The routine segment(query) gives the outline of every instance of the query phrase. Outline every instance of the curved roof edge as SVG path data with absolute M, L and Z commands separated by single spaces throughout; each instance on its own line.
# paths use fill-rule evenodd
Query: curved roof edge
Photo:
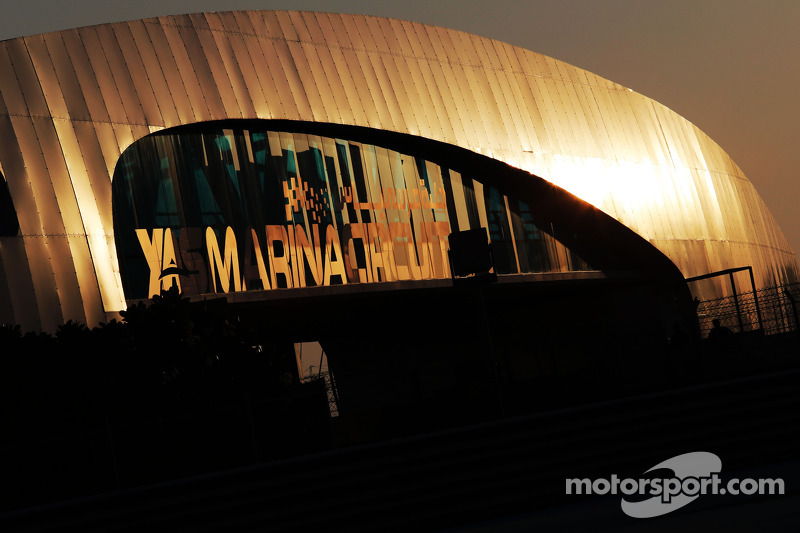
M 110 181 L 119 154 L 138 139 L 159 129 L 212 120 L 253 119 L 322 122 L 379 129 L 431 139 L 492 158 L 542 178 L 592 204 L 641 236 L 670 258 L 686 277 L 750 265 L 760 286 L 797 279 L 797 260 L 777 224 L 750 182 L 728 155 L 689 121 L 647 97 L 567 63 L 499 41 L 436 26 L 372 16 L 290 11 L 236 11 L 167 16 L 92 26 L 0 41 L 0 162 L 20 217 L 21 249 L 5 259 L 7 272 L 18 272 L 34 288 L 38 308 L 53 321 L 65 316 L 98 317 L 124 306 L 113 242 Z M 33 261 L 40 265 L 35 272 L 25 265 Z

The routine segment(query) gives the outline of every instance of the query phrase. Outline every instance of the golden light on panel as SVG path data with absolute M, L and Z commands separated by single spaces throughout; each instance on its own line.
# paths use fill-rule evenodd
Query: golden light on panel
M 797 277 L 797 262 L 769 211 L 728 155 L 685 119 L 643 95 L 555 59 L 475 35 L 410 22 L 371 17 L 325 13 L 246 11 L 156 18 L 96 26 L 0 42 L 0 166 L 18 212 L 21 234 L 19 246 L 4 245 L 2 266 L 29 264 L 29 283 L 7 283 L 12 302 L 37 301 L 38 318 L 7 301 L 0 314 L 17 316 L 32 326 L 51 326 L 82 305 L 86 321 L 95 325 L 123 308 L 126 302 L 117 254 L 111 201 L 112 175 L 122 153 L 144 137 L 186 124 L 232 119 L 273 119 L 365 127 L 416 136 L 453 145 L 523 169 L 580 197 L 635 231 L 669 257 L 686 276 L 752 264 L 759 285 Z M 499 225 L 503 213 L 477 204 L 474 216 L 482 223 Z M 453 196 L 467 203 L 473 177 L 457 174 Z M 50 253 L 59 245 L 46 245 L 69 236 L 71 254 Z M 451 222 L 461 227 L 472 216 L 462 204 Z M 516 236 L 511 234 L 512 258 L 521 265 Z M 344 214 L 341 223 L 360 223 L 360 213 Z M 331 172 L 344 172 L 339 159 L 333 156 Z M 492 192 L 490 181 L 476 185 L 481 194 Z

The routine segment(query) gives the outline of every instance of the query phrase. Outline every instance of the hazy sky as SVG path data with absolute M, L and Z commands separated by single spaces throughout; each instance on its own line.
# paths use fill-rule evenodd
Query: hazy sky
M 228 0 L 139 0 L 127 1 L 95 0 L 0 0 L 0 40 L 85 25 L 170 14 L 241 9 L 285 9 L 344 12 L 394 17 L 453 28 L 501 40 L 571 63 L 624 85 L 666 105 L 698 126 L 727 151 L 752 181 L 781 226 L 795 252 L 800 252 L 800 224 L 796 213 L 800 200 L 800 150 L 797 145 L 800 122 L 800 3 L 796 0 L 463 0 L 351 0 L 333 1 L 311 0 L 280 1 Z

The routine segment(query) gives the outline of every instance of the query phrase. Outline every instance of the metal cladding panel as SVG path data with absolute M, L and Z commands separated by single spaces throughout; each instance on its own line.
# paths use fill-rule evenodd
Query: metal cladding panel
M 66 50 L 62 34 L 49 34 L 43 36 L 41 43 L 45 48 L 32 57 L 40 57 L 47 53 L 50 61 L 43 61 L 41 66 L 36 68 L 41 77 L 46 74 L 50 88 L 46 96 L 53 116 L 68 117 L 79 120 L 89 120 L 90 116 L 82 90 L 80 81 L 76 75 L 76 71 Z
M 106 159 L 102 146 L 100 145 L 98 131 L 95 125 L 89 122 L 81 122 L 64 123 L 74 129 L 74 134 L 82 159 L 85 164 L 85 176 L 81 181 L 81 186 L 84 190 L 84 197 L 94 201 L 95 205 L 91 206 L 92 216 L 96 216 L 94 232 L 100 234 L 104 234 L 104 228 L 114 223 L 111 214 L 105 206 L 111 204 L 111 197 L 110 190 L 106 187 L 108 170 Z M 74 165 L 77 158 L 70 158 L 67 164 Z M 77 172 L 84 173 L 84 168 L 79 167 Z M 111 161 L 112 168 L 116 161 Z
M 209 64 L 214 78 L 220 86 L 225 87 L 229 86 L 234 96 L 230 100 L 236 104 L 242 115 L 250 117 L 255 116 L 256 112 L 254 102 L 259 101 L 259 96 L 251 94 L 248 87 L 259 88 L 257 78 L 250 76 L 254 71 L 251 63 L 244 68 L 240 67 L 238 60 L 239 55 L 244 60 L 248 59 L 248 54 L 234 52 L 234 46 L 238 46 L 241 41 L 233 35 L 231 39 L 218 39 L 219 34 L 208 31 L 201 31 L 197 35 L 205 52 L 209 57 Z M 238 48 L 243 51 L 247 49 Z
M 49 110 L 36 72 L 24 39 L 8 41 L 7 51 L 11 64 L 11 69 L 5 75 L 10 77 L 15 76 L 22 94 L 21 102 L 17 99 L 17 104 L 22 103 L 22 107 L 14 108 L 12 112 L 16 111 L 23 114 L 29 114 L 35 116 L 49 116 Z
M 77 30 L 59 33 L 64 43 L 64 47 L 60 52 L 64 55 L 59 57 L 57 67 L 65 71 L 72 70 L 79 87 L 84 104 L 88 113 L 87 120 L 99 123 L 108 123 L 110 119 L 107 103 L 104 99 L 97 82 L 92 83 L 85 81 L 95 79 L 95 73 L 86 51 L 86 44 Z
M 125 115 L 122 105 L 122 92 L 126 89 L 117 87 L 96 29 L 92 27 L 78 30 L 83 45 L 83 52 L 76 50 L 75 54 L 79 56 L 85 53 L 91 67 L 93 83 L 100 89 L 101 100 L 105 105 L 108 116 L 108 120 L 112 123 L 129 123 L 129 117 Z M 94 121 L 98 119 L 93 117 Z M 84 80 L 84 84 L 88 83 Z
M 4 302 L 0 315 L 4 323 L 14 323 L 23 324 L 31 328 L 40 329 L 42 320 L 36 299 L 31 296 L 35 294 L 35 286 L 33 282 L 31 270 L 37 265 L 31 263 L 24 240 L 14 237 L 1 237 L 0 242 L 0 267 L 5 277 L 2 283 L 8 293 L 8 299 L 1 300 Z
M 142 59 L 148 63 L 148 71 L 152 72 L 154 89 L 162 91 L 158 96 L 160 105 L 175 109 L 177 116 L 171 114 L 171 109 L 162 111 L 162 116 L 166 127 L 194 121 L 194 115 L 187 91 L 183 87 L 176 62 L 164 33 L 164 28 L 155 24 L 144 22 L 146 35 L 139 30 L 135 33 L 137 37 L 137 49 L 142 50 Z M 166 91 L 161 83 L 161 78 L 166 85 Z M 176 122 L 167 122 L 167 118 Z
M 124 308 L 112 226 L 110 180 L 118 157 L 133 142 L 159 129 L 212 120 L 237 119 L 279 119 L 361 126 L 429 138 L 489 156 L 539 176 L 589 202 L 631 228 L 673 260 L 685 276 L 752 264 L 759 284 L 775 283 L 797 275 L 796 258 L 757 192 L 728 155 L 689 122 L 658 103 L 613 82 L 557 60 L 504 43 L 461 32 L 404 21 L 365 16 L 302 12 L 243 11 L 163 17 L 89 27 L 0 42 L 0 162 L 19 217 L 22 246 L 3 245 L 3 272 L 18 279 L 21 261 L 30 264 L 30 283 L 10 283 L 11 300 L 1 312 L 34 327 L 47 327 L 77 314 L 76 305 L 84 309 L 83 317 L 93 325 Z M 38 302 L 37 320 L 20 308 L 25 290 Z
M 6 117 L 10 114 L 26 112 L 27 107 L 25 101 L 19 82 L 14 71 L 8 49 L 4 46 L 0 51 L 0 71 L 4 73 L 0 78 L 0 101 L 2 105 L 0 112 Z
M 30 198 L 33 202 L 35 208 L 22 211 L 18 208 L 17 210 L 23 235 L 30 234 L 36 235 L 47 234 L 57 235 L 66 233 L 65 222 L 59 208 L 59 203 L 54 190 L 54 186 L 49 177 L 42 152 L 42 144 L 37 134 L 33 119 L 24 117 L 11 117 L 14 133 L 18 142 L 22 164 L 20 169 L 7 169 L 6 177 L 12 194 L 12 200 L 16 203 L 15 189 L 19 186 L 30 188 Z M 74 198 L 63 198 L 63 202 L 74 202 Z M 37 119 L 42 122 L 47 119 Z
M 98 62 L 104 65 L 107 69 L 104 73 L 107 91 L 114 91 L 118 93 L 121 107 L 115 111 L 122 117 L 126 117 L 118 122 L 137 124 L 146 124 L 144 106 L 147 101 L 142 99 L 137 92 L 136 83 L 133 76 L 135 72 L 131 70 L 125 59 L 121 46 L 119 34 L 127 32 L 127 24 L 122 24 L 113 29 L 107 26 L 97 26 L 98 41 L 103 54 L 103 58 L 98 58 Z
M 31 305 L 35 299 L 38 314 L 38 321 L 41 328 L 47 331 L 52 331 L 60 324 L 68 319 L 63 313 L 65 307 L 73 305 L 73 303 L 61 302 L 58 282 L 64 279 L 57 280 L 54 271 L 61 269 L 74 269 L 67 259 L 54 256 L 55 247 L 49 247 L 49 237 L 43 236 L 22 236 L 28 261 L 33 284 L 33 292 L 22 296 L 28 300 L 24 305 Z M 60 236 L 54 236 L 55 240 Z
M 160 110 L 157 96 L 159 92 L 155 89 L 154 82 L 160 84 L 163 92 L 163 80 L 159 80 L 159 69 L 153 69 L 152 77 L 142 54 L 138 54 L 137 43 L 134 33 L 135 24 L 125 24 L 117 33 L 120 45 L 120 51 L 131 76 L 136 97 L 140 101 L 145 122 L 149 124 L 158 124 L 163 123 L 163 113 L 169 112 Z M 140 32 L 142 28 L 137 28 Z
M 46 244 L 47 251 L 53 263 L 53 272 L 57 289 L 57 301 L 50 304 L 60 309 L 65 318 L 85 323 L 86 317 L 81 290 L 81 280 L 77 270 L 78 266 L 82 263 L 80 256 L 85 255 L 87 246 L 85 238 L 80 235 L 68 235 L 47 237 Z

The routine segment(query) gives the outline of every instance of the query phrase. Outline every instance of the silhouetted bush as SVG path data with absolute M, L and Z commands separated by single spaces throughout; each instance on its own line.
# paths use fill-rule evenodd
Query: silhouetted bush
M 112 320 L 92 328 L 69 320 L 52 334 L 25 332 L 18 326 L 0 326 L 0 447 L 0 469 L 8 486 L 15 486 L 15 494 L 0 503 L 1 511 L 147 483 L 194 475 L 321 450 L 331 446 L 327 394 L 323 383 L 299 383 L 292 342 L 275 338 L 265 325 L 232 314 L 223 301 L 193 303 L 172 289 L 148 302 L 133 305 L 122 314 L 122 321 Z
M 298 385 L 292 343 L 276 342 L 261 325 L 250 323 L 229 312 L 224 305 L 207 306 L 192 303 L 174 290 L 168 290 L 148 303 L 137 303 L 121 313 L 123 321 L 113 320 L 90 329 L 86 325 L 71 321 L 61 325 L 53 335 L 45 333 L 23 333 L 19 326 L 0 326 L 2 406 L 0 414 L 18 438 L 82 430 L 103 424 L 105 419 L 144 420 L 214 409 L 282 395 Z

